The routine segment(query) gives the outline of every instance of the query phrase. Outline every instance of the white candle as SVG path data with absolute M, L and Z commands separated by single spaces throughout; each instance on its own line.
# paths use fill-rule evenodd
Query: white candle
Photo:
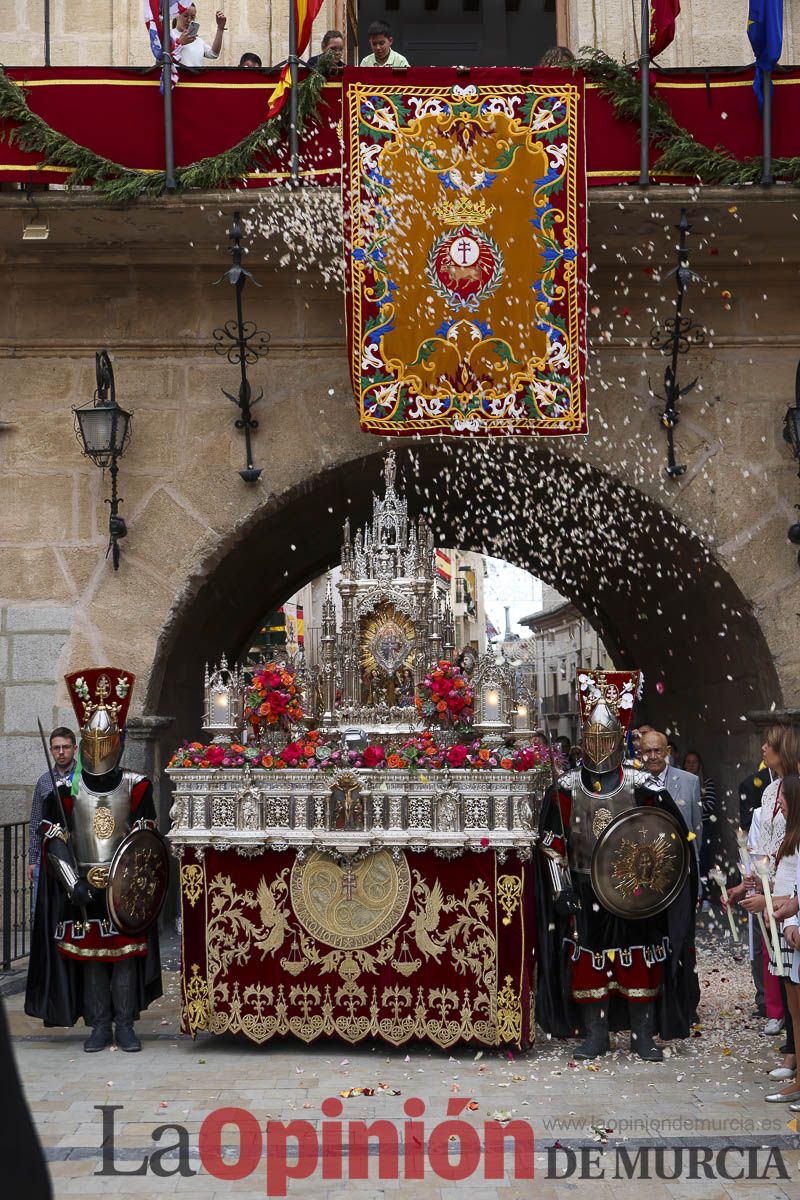
M 762 882 L 776 965 L 776 972 L 779 976 L 784 977 L 782 955 L 774 913 L 768 875 L 769 855 L 754 855 L 753 860 Z
M 742 829 L 738 827 L 737 832 L 737 841 L 740 851 L 740 870 L 743 877 L 751 875 L 755 872 L 747 847 L 748 834 Z M 762 938 L 766 943 L 767 937 L 766 931 L 761 913 L 756 914 Z
M 725 881 L 725 877 L 721 869 L 715 868 L 709 871 L 709 877 L 719 886 L 724 904 L 726 909 L 733 940 L 738 943 L 740 939 L 739 934 L 734 922 L 731 908 L 729 902 L 727 889 Z

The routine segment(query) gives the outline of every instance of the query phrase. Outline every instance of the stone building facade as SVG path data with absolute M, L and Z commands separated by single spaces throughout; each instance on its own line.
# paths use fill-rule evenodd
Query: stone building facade
M 150 66 L 152 61 L 139 3 L 122 4 L 107 0 L 51 0 L 51 63 L 62 65 Z M 746 34 L 747 5 L 741 5 L 735 10 L 714 0 L 683 0 L 675 41 L 659 60 L 665 66 L 735 66 L 752 62 L 753 57 Z M 639 3 L 623 4 L 616 0 L 555 0 L 557 42 L 571 47 L 598 46 L 616 58 L 637 59 Z M 257 51 L 266 65 L 284 60 L 288 45 L 288 2 L 265 3 L 261 0 L 238 0 L 227 7 L 228 25 L 218 65 L 235 65 L 244 51 Z M 44 60 L 44 0 L 17 0 L 6 6 L 0 38 L 0 61 L 10 65 L 40 65 Z M 326 0 L 314 27 L 311 52 L 317 52 L 322 34 L 328 27 L 346 28 L 346 0 Z M 785 4 L 783 62 L 792 63 L 800 59 L 797 40 L 800 35 L 800 14 L 794 5 Z M 202 35 L 210 42 L 215 6 L 198 7 Z M 404 0 L 404 8 L 418 9 L 417 21 L 435 20 L 437 15 L 419 0 Z M 504 19 L 503 7 L 492 0 L 481 1 L 498 9 L 500 19 Z M 385 16 L 391 24 L 394 8 L 386 6 Z M 378 9 L 370 5 L 369 16 Z
M 271 334 L 270 353 L 253 371 L 253 385 L 265 388 L 253 450 L 263 474 L 255 485 L 239 479 L 245 451 L 222 387 L 232 387 L 232 370 L 212 350 L 212 331 L 234 314 L 231 290 L 211 287 L 226 265 L 226 229 L 240 198 L 230 192 L 185 194 L 114 209 L 91 192 L 39 192 L 35 198 L 51 229 L 47 242 L 20 239 L 30 204 L 23 191 L 0 191 L 0 352 L 3 384 L 0 404 L 0 816 L 22 816 L 41 765 L 35 718 L 54 723 L 66 716 L 62 674 L 91 662 L 119 662 L 137 674 L 131 749 L 154 772 L 174 742 L 199 730 L 203 663 L 239 655 L 262 615 L 336 562 L 342 518 L 363 524 L 385 445 L 358 429 L 348 375 L 341 288 L 324 267 L 339 255 L 339 192 L 268 190 L 246 196 L 254 219 L 248 263 L 263 286 L 246 292 L 246 315 Z M 503 444 L 421 442 L 398 454 L 412 505 L 432 522 L 438 543 L 515 562 L 552 585 L 585 615 L 619 666 L 637 666 L 663 687 L 648 700 L 650 721 L 680 727 L 706 751 L 729 789 L 758 753 L 758 727 L 747 715 L 800 708 L 800 570 L 786 535 L 800 497 L 796 466 L 781 433 L 800 355 L 796 189 L 676 187 L 592 189 L 589 199 L 590 296 L 588 375 L 591 435 L 586 439 Z M 666 362 L 650 345 L 651 325 L 672 315 L 675 225 L 684 206 L 693 224 L 692 263 L 706 281 L 690 288 L 689 305 L 708 336 L 681 368 L 699 387 L 683 401 L 676 448 L 686 475 L 668 479 L 658 391 Z M 75 442 L 71 409 L 93 397 L 95 351 L 106 346 L 113 355 L 119 403 L 133 412 L 133 437 L 121 463 L 120 492 L 129 529 L 118 574 L 107 559 L 107 484 Z M 119 44 L 108 34 L 120 5 L 52 2 L 60 61 L 147 62 L 138 8 Z M 674 62 L 750 62 L 744 31 L 710 0 L 685 0 Z M 631 55 L 630 7 L 571 0 L 561 12 L 573 47 L 588 42 Z M 17 4 L 3 29 L 0 59 L 41 63 L 41 29 L 35 5 Z M 252 45 L 252 26 L 228 40 L 227 62 Z M 314 245 L 286 244 L 286 228 L 312 229 Z M 787 7 L 785 61 L 797 58 L 792 11 Z M 242 4 L 236 20 L 257 19 L 256 8 Z

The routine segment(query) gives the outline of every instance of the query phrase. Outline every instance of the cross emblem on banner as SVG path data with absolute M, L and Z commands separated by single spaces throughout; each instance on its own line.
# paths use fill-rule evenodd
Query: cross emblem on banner
M 342 883 L 342 890 L 347 901 L 352 901 L 354 892 L 356 887 L 356 878 L 350 866 L 349 865 L 343 874 Z

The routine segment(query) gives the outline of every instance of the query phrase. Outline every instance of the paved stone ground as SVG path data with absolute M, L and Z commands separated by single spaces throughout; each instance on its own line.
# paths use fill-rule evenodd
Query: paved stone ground
M 348 1088 L 384 1085 L 401 1093 L 343 1099 L 343 1120 L 386 1118 L 403 1130 L 403 1104 L 415 1096 L 426 1103 L 426 1136 L 445 1115 L 449 1100 L 469 1098 L 478 1106 L 462 1115 L 476 1129 L 499 1112 L 532 1124 L 537 1145 L 535 1181 L 515 1180 L 509 1154 L 503 1181 L 484 1181 L 482 1167 L 464 1183 L 443 1181 L 428 1167 L 422 1181 L 404 1180 L 405 1158 L 400 1156 L 400 1180 L 378 1181 L 378 1157 L 371 1156 L 368 1181 L 323 1180 L 321 1170 L 288 1186 L 289 1197 L 394 1196 L 447 1200 L 459 1194 L 474 1200 L 566 1199 L 579 1193 L 606 1200 L 621 1196 L 645 1200 L 800 1200 L 800 1139 L 790 1126 L 791 1112 L 763 1100 L 780 1039 L 763 1036 L 763 1021 L 753 1016 L 747 958 L 737 961 L 713 929 L 704 935 L 699 955 L 703 994 L 700 1025 L 691 1039 L 671 1045 L 663 1065 L 644 1064 L 629 1054 L 627 1034 L 619 1036 L 615 1052 L 595 1064 L 571 1063 L 568 1044 L 541 1042 L 528 1053 L 513 1056 L 461 1047 L 451 1054 L 416 1043 L 398 1049 L 369 1044 L 318 1043 L 314 1047 L 286 1041 L 259 1046 L 231 1039 L 201 1036 L 194 1042 L 178 1034 L 178 988 L 175 970 L 165 972 L 165 996 L 140 1021 L 144 1053 L 130 1056 L 112 1050 L 89 1057 L 82 1052 L 83 1028 L 49 1032 L 23 1014 L 21 995 L 5 1001 L 25 1089 L 50 1163 L 56 1198 L 112 1194 L 124 1200 L 173 1194 L 205 1200 L 249 1200 L 267 1195 L 264 1157 L 249 1178 L 227 1183 L 204 1171 L 197 1155 L 198 1132 L 206 1114 L 225 1105 L 246 1108 L 260 1121 L 303 1119 L 320 1128 L 322 1101 Z M 193 1177 L 100 1176 L 103 1118 L 96 1105 L 122 1105 L 115 1115 L 116 1167 L 131 1172 L 158 1146 L 150 1135 L 159 1124 L 178 1123 L 188 1130 Z M 782 1180 L 773 1168 L 767 1178 L 720 1179 L 718 1150 L 729 1146 L 728 1174 L 748 1173 L 747 1147 L 753 1147 L 760 1173 L 776 1150 L 790 1178 Z M 690 1179 L 689 1146 L 710 1148 L 713 1177 L 699 1167 Z M 643 1179 L 635 1152 L 648 1145 L 651 1179 Z M 586 1152 L 594 1175 L 605 1178 L 580 1178 L 580 1158 Z M 564 1179 L 566 1149 L 577 1155 L 576 1172 Z M 626 1180 L 620 1145 L 634 1163 L 636 1178 Z M 555 1143 L 558 1180 L 547 1165 Z M 683 1165 L 677 1171 L 673 1151 L 683 1146 Z M 656 1147 L 665 1152 L 658 1179 Z M 175 1143 L 174 1131 L 166 1132 L 162 1147 Z M 175 1157 L 164 1164 L 176 1170 Z

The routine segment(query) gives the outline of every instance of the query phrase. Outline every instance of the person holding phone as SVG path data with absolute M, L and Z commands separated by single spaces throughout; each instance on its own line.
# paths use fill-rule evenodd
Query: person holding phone
M 213 42 L 209 46 L 199 35 L 200 26 L 197 16 L 196 6 L 192 4 L 178 15 L 173 22 L 175 39 L 181 48 L 180 57 L 180 66 L 196 68 L 204 66 L 204 59 L 218 59 L 227 19 L 222 11 L 216 11 L 216 29 Z

